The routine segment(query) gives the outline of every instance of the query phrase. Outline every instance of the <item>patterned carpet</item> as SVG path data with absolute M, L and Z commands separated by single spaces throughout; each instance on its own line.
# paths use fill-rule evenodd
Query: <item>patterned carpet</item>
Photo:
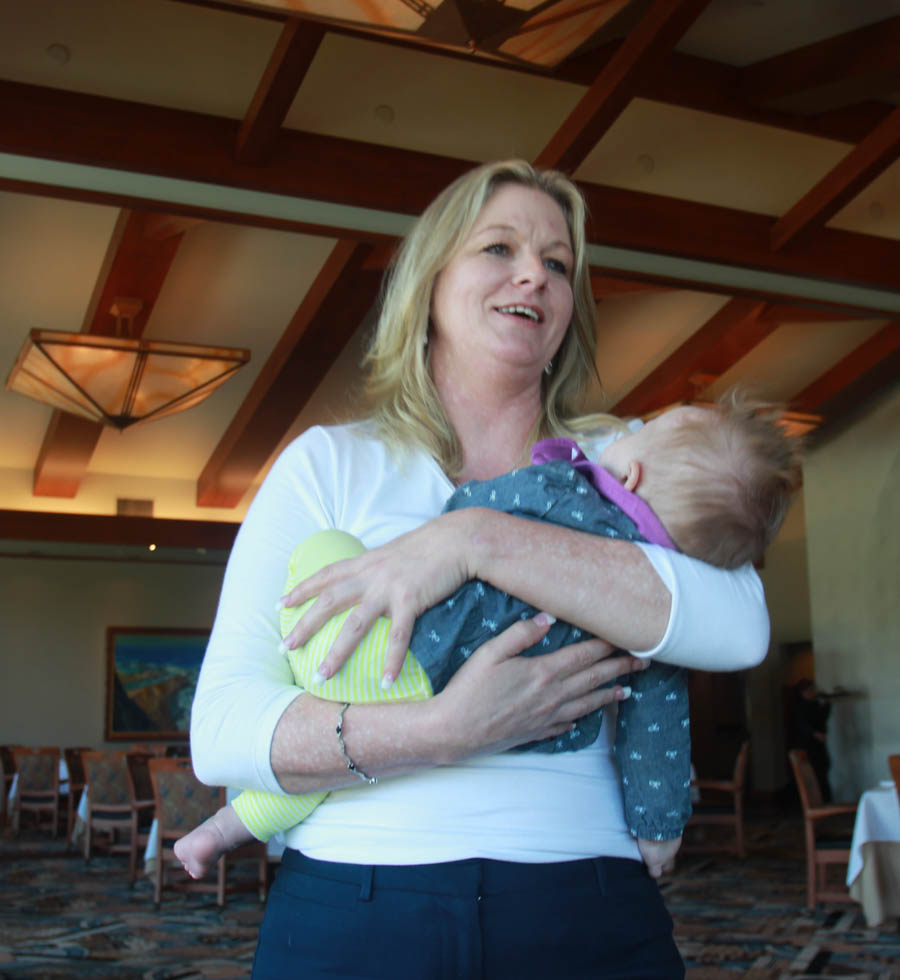
M 0 837 L 0 980 L 231 980 L 248 976 L 262 907 L 251 893 L 233 896 L 222 911 L 205 895 L 167 893 L 159 910 L 154 909 L 150 880 L 140 880 L 133 890 L 128 887 L 125 857 L 96 857 L 87 867 L 80 856 L 66 851 L 65 843 L 25 830 L 20 838 Z M 680 857 L 678 871 L 664 880 L 663 890 L 676 923 L 677 940 L 687 964 L 689 980 L 762 980 L 842 977 L 857 980 L 900 980 L 900 934 L 895 921 L 879 929 L 867 929 L 856 904 L 833 904 L 810 914 L 805 909 L 803 854 L 798 820 L 769 819 L 751 823 L 747 860 L 691 854 Z

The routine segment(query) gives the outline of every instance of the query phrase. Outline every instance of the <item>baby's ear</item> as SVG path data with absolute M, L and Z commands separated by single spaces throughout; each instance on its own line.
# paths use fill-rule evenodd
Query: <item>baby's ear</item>
M 642 468 L 640 462 L 636 460 L 631 460 L 628 464 L 624 480 L 622 481 L 626 490 L 634 492 L 640 484 L 642 476 Z

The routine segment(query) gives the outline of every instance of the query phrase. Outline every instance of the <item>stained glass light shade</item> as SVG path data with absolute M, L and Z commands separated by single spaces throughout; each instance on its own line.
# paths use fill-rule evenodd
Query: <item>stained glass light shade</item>
M 121 429 L 143 421 L 162 418 L 199 404 L 250 359 L 247 350 L 130 338 L 59 332 L 35 329 L 31 331 L 6 382 L 8 389 L 65 411 Z

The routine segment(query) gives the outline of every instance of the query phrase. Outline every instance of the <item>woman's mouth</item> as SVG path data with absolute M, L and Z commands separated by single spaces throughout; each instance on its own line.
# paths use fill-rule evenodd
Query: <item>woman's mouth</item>
M 534 307 L 518 304 L 501 306 L 496 308 L 498 312 L 517 316 L 528 320 L 535 323 L 541 323 L 543 319 L 541 311 Z

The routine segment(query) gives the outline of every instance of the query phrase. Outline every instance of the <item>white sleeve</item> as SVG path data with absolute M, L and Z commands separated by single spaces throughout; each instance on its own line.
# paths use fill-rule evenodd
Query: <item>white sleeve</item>
M 750 563 L 734 571 L 727 571 L 659 546 L 640 543 L 641 548 L 671 593 L 671 610 L 668 626 L 659 644 L 650 651 L 634 651 L 635 655 L 685 667 L 716 671 L 735 671 L 757 666 L 765 657 L 768 649 L 770 628 L 762 582 Z
M 286 707 L 298 696 L 286 658 L 278 651 L 281 639 L 276 605 L 286 581 L 289 556 L 295 545 L 314 532 L 332 526 L 332 496 L 327 489 L 334 484 L 334 467 L 328 441 L 320 429 L 312 429 L 289 446 L 280 456 L 256 495 L 236 539 L 227 566 L 212 634 L 202 665 L 191 716 L 191 749 L 194 769 L 206 784 L 283 792 L 270 764 L 270 748 L 275 728 Z

